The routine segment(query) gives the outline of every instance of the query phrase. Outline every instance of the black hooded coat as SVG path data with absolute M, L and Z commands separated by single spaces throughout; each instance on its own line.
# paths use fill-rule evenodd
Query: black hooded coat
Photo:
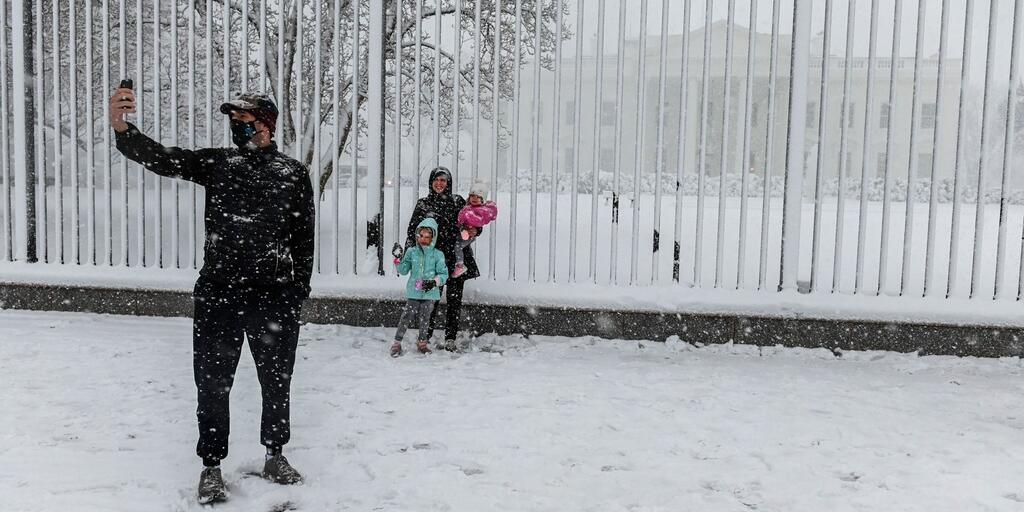
M 418 200 L 407 228 L 406 248 L 413 247 L 415 243 L 415 229 L 424 218 L 431 217 L 438 221 L 439 231 L 436 248 L 444 254 L 447 267 L 452 271 L 456 262 L 456 242 L 460 235 L 458 220 L 458 214 L 466 204 L 466 200 L 461 196 L 452 194 L 452 177 L 448 170 L 443 168 L 437 168 L 430 173 L 428 185 L 432 184 L 437 175 L 445 175 L 448 183 L 443 193 L 438 194 L 429 185 L 429 194 L 425 197 Z M 466 247 L 464 251 L 464 261 L 467 271 L 457 278 L 451 278 L 448 282 L 469 280 L 481 276 L 471 247 Z

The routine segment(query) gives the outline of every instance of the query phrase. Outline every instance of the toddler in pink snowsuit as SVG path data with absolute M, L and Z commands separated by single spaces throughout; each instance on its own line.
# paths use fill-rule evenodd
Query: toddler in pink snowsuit
M 480 233 L 480 229 L 497 218 L 497 205 L 492 201 L 485 201 L 488 194 L 488 186 L 486 182 L 476 180 L 470 188 L 466 206 L 461 209 L 458 216 L 458 221 L 461 234 L 460 239 L 456 241 L 456 264 L 451 277 L 458 277 L 467 271 L 464 262 L 464 249 L 469 246 Z

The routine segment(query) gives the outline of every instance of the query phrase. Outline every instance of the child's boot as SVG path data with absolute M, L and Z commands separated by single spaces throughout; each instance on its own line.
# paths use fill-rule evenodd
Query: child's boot
M 424 340 L 419 340 L 416 345 L 419 352 L 426 354 L 431 353 L 428 341 Z
M 403 355 L 403 349 L 400 341 L 395 341 L 392 345 L 390 349 L 390 356 L 394 358 Z

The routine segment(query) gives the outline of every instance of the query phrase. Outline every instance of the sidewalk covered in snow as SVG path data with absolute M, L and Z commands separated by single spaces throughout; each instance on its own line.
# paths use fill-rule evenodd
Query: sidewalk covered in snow
M 1018 510 L 1024 505 L 1024 366 L 1019 359 L 982 359 L 848 352 L 837 358 L 829 351 L 613 341 L 588 338 L 481 337 L 464 355 L 386 357 L 390 330 L 310 325 L 302 333 L 293 389 L 293 437 L 286 454 L 308 478 L 303 486 L 283 488 L 246 475 L 262 466 L 262 448 L 258 443 L 259 393 L 251 357 L 243 355 L 233 392 L 231 453 L 224 466 L 232 499 L 217 510 L 452 510 L 456 511 L 673 510 L 738 511 L 899 510 L 903 511 Z M 0 490 L 5 510 L 200 510 L 193 495 L 201 464 L 193 453 L 195 437 L 190 320 L 1 311 L 0 370 L 5 421 L 0 422 Z

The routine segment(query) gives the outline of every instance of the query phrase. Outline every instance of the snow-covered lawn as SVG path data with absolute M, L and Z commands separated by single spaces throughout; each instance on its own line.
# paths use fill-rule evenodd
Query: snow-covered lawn
M 308 478 L 304 486 L 279 487 L 245 475 L 261 467 L 262 449 L 258 443 L 259 393 L 251 358 L 244 354 L 234 388 L 231 454 L 223 468 L 233 497 L 217 510 L 388 511 L 748 511 L 1007 511 L 1024 509 L 1024 366 L 1019 359 L 990 360 L 875 353 L 845 353 L 840 359 L 825 351 L 719 346 L 697 348 L 675 342 L 617 342 L 587 338 L 481 337 L 465 355 L 385 356 L 390 330 L 310 325 L 303 329 L 293 389 L 293 439 L 286 454 Z M 127 511 L 198 510 L 193 491 L 201 468 L 194 454 L 195 432 L 190 320 L 0 311 L 0 510 Z

